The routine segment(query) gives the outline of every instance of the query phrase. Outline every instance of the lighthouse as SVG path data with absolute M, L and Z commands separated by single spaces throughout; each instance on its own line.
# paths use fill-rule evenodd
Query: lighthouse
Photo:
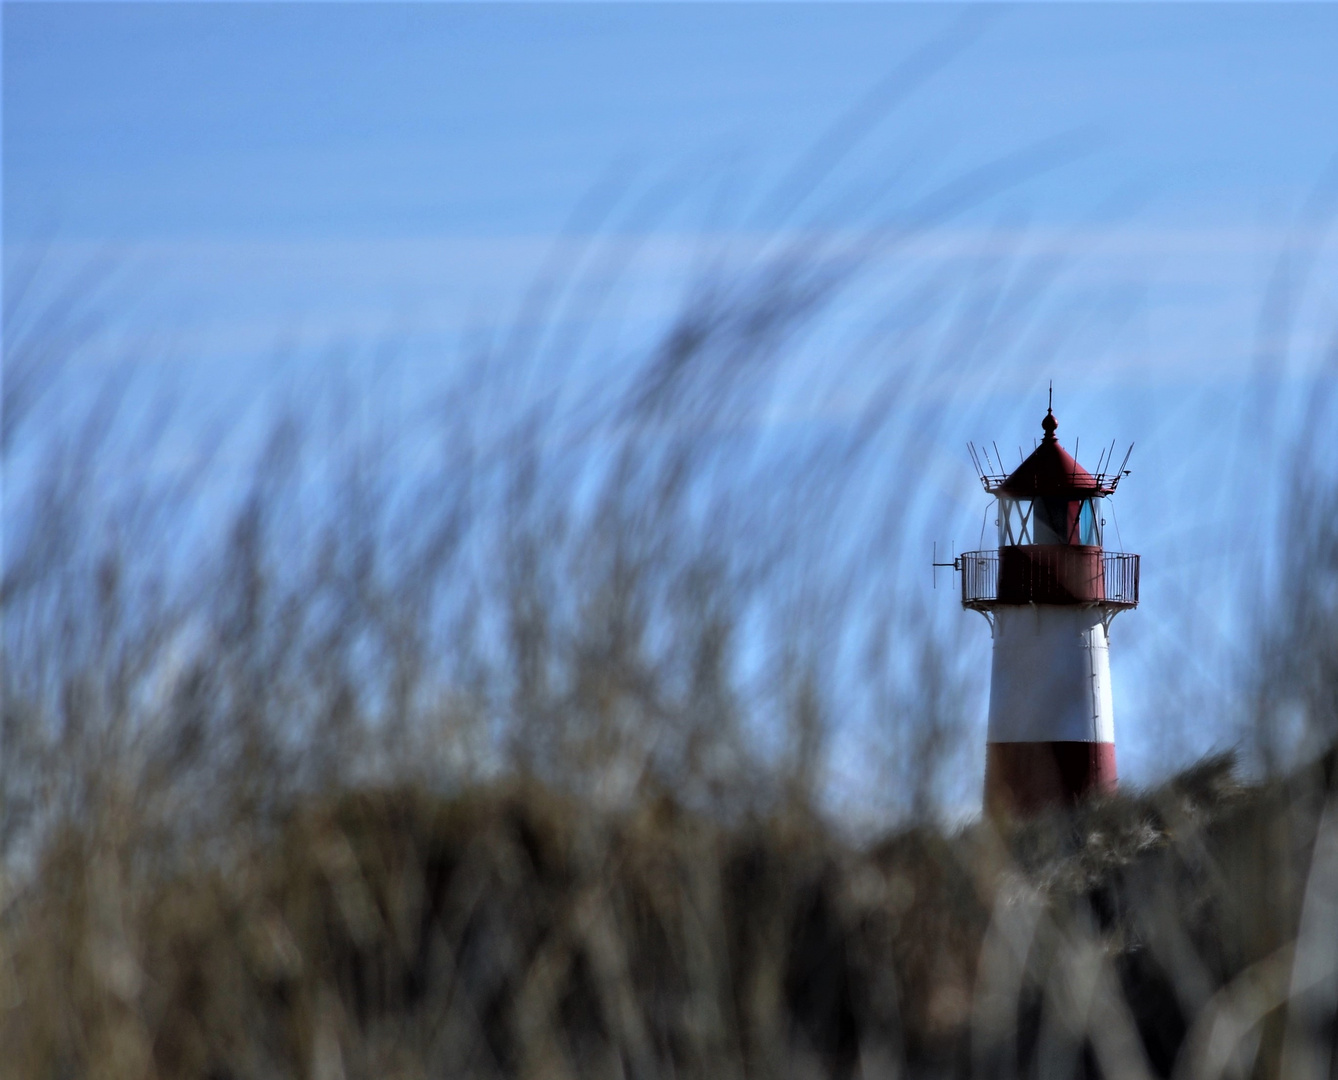
M 1010 473 L 1004 474 L 998 454 L 970 448 L 985 490 L 996 499 L 997 549 L 964 553 L 951 564 L 961 572 L 962 607 L 982 613 L 990 623 L 993 641 L 984 800 L 988 815 L 1025 817 L 1048 807 L 1072 805 L 1088 795 L 1113 791 L 1117 780 L 1114 717 L 1109 658 L 1109 628 L 1115 615 L 1138 604 L 1139 556 L 1103 549 L 1104 503 L 1127 472 L 1128 452 L 1118 468 L 1110 469 L 1115 447 L 1103 451 L 1094 476 L 1059 444 L 1054 413 L 1049 407 L 1041 425 L 1043 436 L 1033 452 Z

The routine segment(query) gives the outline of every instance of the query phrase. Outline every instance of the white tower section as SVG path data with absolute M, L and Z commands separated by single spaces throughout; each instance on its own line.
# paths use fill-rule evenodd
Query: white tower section
M 994 743 L 1085 742 L 1115 744 L 1115 734 L 1109 660 L 1108 615 L 1097 607 L 1032 605 L 996 608 L 994 614 L 988 741 Z

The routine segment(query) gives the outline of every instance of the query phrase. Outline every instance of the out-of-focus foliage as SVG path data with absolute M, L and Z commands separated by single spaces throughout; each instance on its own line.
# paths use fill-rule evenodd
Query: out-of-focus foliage
M 918 367 L 892 367 L 857 414 L 778 435 L 766 417 L 790 350 L 870 255 L 867 237 L 833 252 L 800 235 L 693 292 L 678 319 L 622 365 L 581 366 L 573 324 L 541 289 L 509 339 L 480 347 L 427 428 L 405 433 L 366 414 L 354 395 L 312 389 L 282 410 L 247 468 L 228 461 L 247 440 L 202 435 L 134 379 L 114 377 L 68 409 L 40 397 L 92 332 L 77 308 L 7 309 L 6 402 L 0 761 L 0 1074 L 31 1077 L 495 1076 L 1332 1075 L 1338 994 L 1338 811 L 1332 753 L 1247 785 L 1220 759 L 1158 788 L 1001 832 L 985 822 L 952 831 L 938 820 L 945 795 L 978 782 L 964 730 L 973 688 L 951 643 L 879 573 L 919 494 L 895 478 L 882 501 L 868 483 L 889 447 L 906 451 Z M 1301 492 L 1311 585 L 1270 612 L 1257 687 L 1289 686 L 1291 696 L 1260 694 L 1261 732 L 1275 706 L 1291 708 L 1317 748 L 1333 737 L 1335 626 L 1332 491 Z M 956 290 L 940 282 L 902 297 L 896 330 L 906 348 L 948 311 L 954 353 L 1015 328 L 1002 316 L 1019 281 L 990 272 Z M 843 775 L 829 766 L 832 711 L 865 708 L 866 774 L 881 777 L 882 840 L 858 841 L 832 817 Z
M 1145 797 L 1125 797 L 1000 833 L 983 823 L 952 835 L 924 826 L 854 848 L 795 802 L 730 823 L 692 813 L 665 794 L 613 812 L 530 782 L 499 783 L 441 795 L 414 786 L 378 787 L 310 799 L 260 830 L 215 830 L 212 850 L 169 851 L 126 796 L 52 836 L 24 889 L 6 899 L 0 1037 L 7 1075 L 136 1077 L 795 1076 L 964 1075 L 1117 1076 L 1328 1075 L 1335 1033 L 1333 885 L 1338 877 L 1338 778 L 1333 756 L 1284 780 L 1247 788 L 1234 779 L 1230 759 L 1209 762 Z

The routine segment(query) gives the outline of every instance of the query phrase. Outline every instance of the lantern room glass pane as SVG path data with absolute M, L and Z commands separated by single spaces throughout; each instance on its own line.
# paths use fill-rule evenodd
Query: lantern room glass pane
M 1057 545 L 1070 543 L 1071 530 L 1070 525 L 1075 507 L 1071 501 L 1065 498 L 1050 497 L 1032 500 L 1032 543 L 1040 545 Z
M 1031 545 L 1078 545 L 1100 546 L 1102 541 L 1101 522 L 1095 500 L 1075 500 L 1059 497 L 1030 500 L 999 497 L 998 502 L 998 546 Z
M 1101 521 L 1095 500 L 1089 499 L 1083 502 L 1079 517 L 1078 542 L 1083 545 L 1098 546 L 1102 545 Z
M 1030 527 L 1031 509 L 1030 501 L 1000 497 L 998 501 L 998 513 L 999 547 L 1032 544 Z

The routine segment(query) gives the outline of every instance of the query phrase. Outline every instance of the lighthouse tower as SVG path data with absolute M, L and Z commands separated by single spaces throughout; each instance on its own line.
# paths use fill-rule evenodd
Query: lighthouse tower
M 953 563 L 961 572 L 963 607 L 984 613 L 992 627 L 993 649 L 984 798 L 987 814 L 1022 817 L 1050 806 L 1072 805 L 1088 794 L 1112 791 L 1116 784 L 1115 735 L 1109 661 L 1109 626 L 1116 613 L 1137 606 L 1139 556 L 1104 551 L 1102 499 L 1111 495 L 1127 470 L 1128 452 L 1118 469 L 1090 474 L 1057 442 L 1054 412 L 1049 408 L 1042 422 L 1043 437 L 1033 453 L 1005 476 L 996 456 L 971 448 L 984 488 L 997 499 L 998 549 L 964 553 Z M 1101 455 L 1108 468 L 1114 447 Z

